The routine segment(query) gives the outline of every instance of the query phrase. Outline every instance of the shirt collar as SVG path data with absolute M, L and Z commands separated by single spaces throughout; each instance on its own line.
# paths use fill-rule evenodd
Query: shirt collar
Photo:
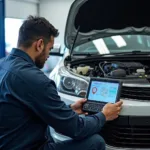
M 11 55 L 12 55 L 22 58 L 30 63 L 35 64 L 34 62 L 29 55 L 25 52 L 19 49 L 15 48 L 13 48 L 10 54 Z

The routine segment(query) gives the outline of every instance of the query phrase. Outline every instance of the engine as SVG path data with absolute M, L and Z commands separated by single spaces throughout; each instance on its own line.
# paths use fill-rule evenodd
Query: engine
M 100 63 L 96 65 L 97 64 L 87 65 L 83 64 L 76 66 L 71 70 L 76 73 L 84 76 L 95 77 L 105 77 L 110 78 L 127 79 L 144 78 L 150 78 L 150 68 L 148 66 L 141 64 L 143 63 L 137 62 L 129 62 L 111 61 L 103 61 L 105 62 L 100 62 Z
M 142 75 L 145 75 L 147 67 L 142 64 L 138 62 L 103 62 L 99 64 L 100 69 L 103 73 L 105 77 L 121 78 L 130 78 L 134 77 L 132 78 L 138 77 Z

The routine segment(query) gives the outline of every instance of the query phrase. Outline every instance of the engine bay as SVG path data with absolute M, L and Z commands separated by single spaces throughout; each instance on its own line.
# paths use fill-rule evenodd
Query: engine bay
M 122 61 L 118 60 L 120 61 L 106 61 L 94 62 L 89 63 L 89 61 L 83 63 L 77 64 L 73 64 L 75 65 L 70 64 L 68 65 L 70 70 L 71 71 L 80 75 L 90 77 L 101 77 L 108 78 L 121 79 L 125 81 L 125 82 L 129 81 L 129 83 L 137 83 L 137 81 L 139 81 L 138 83 L 149 83 L 150 81 L 150 68 L 148 65 L 148 60 L 144 63 L 140 61 Z

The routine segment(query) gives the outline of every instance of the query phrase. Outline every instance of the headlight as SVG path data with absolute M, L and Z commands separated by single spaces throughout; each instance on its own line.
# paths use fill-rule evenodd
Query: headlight
M 76 76 L 72 75 L 63 67 L 61 68 L 60 68 L 58 73 L 55 78 L 55 83 L 56 81 L 57 88 L 59 92 L 67 94 L 76 96 L 81 97 L 85 97 L 87 90 L 88 86 L 88 82 L 85 80 Z

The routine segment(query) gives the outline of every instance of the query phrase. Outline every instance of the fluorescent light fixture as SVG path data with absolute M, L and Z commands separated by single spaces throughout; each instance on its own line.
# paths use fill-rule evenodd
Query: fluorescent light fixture
M 103 39 L 96 39 L 98 40 L 94 40 L 93 42 L 95 46 L 101 55 L 102 54 L 109 54 L 110 53 Z
M 119 48 L 122 47 L 126 46 L 127 45 L 125 41 L 122 37 L 123 36 L 117 35 L 119 36 L 113 36 L 111 37 Z

